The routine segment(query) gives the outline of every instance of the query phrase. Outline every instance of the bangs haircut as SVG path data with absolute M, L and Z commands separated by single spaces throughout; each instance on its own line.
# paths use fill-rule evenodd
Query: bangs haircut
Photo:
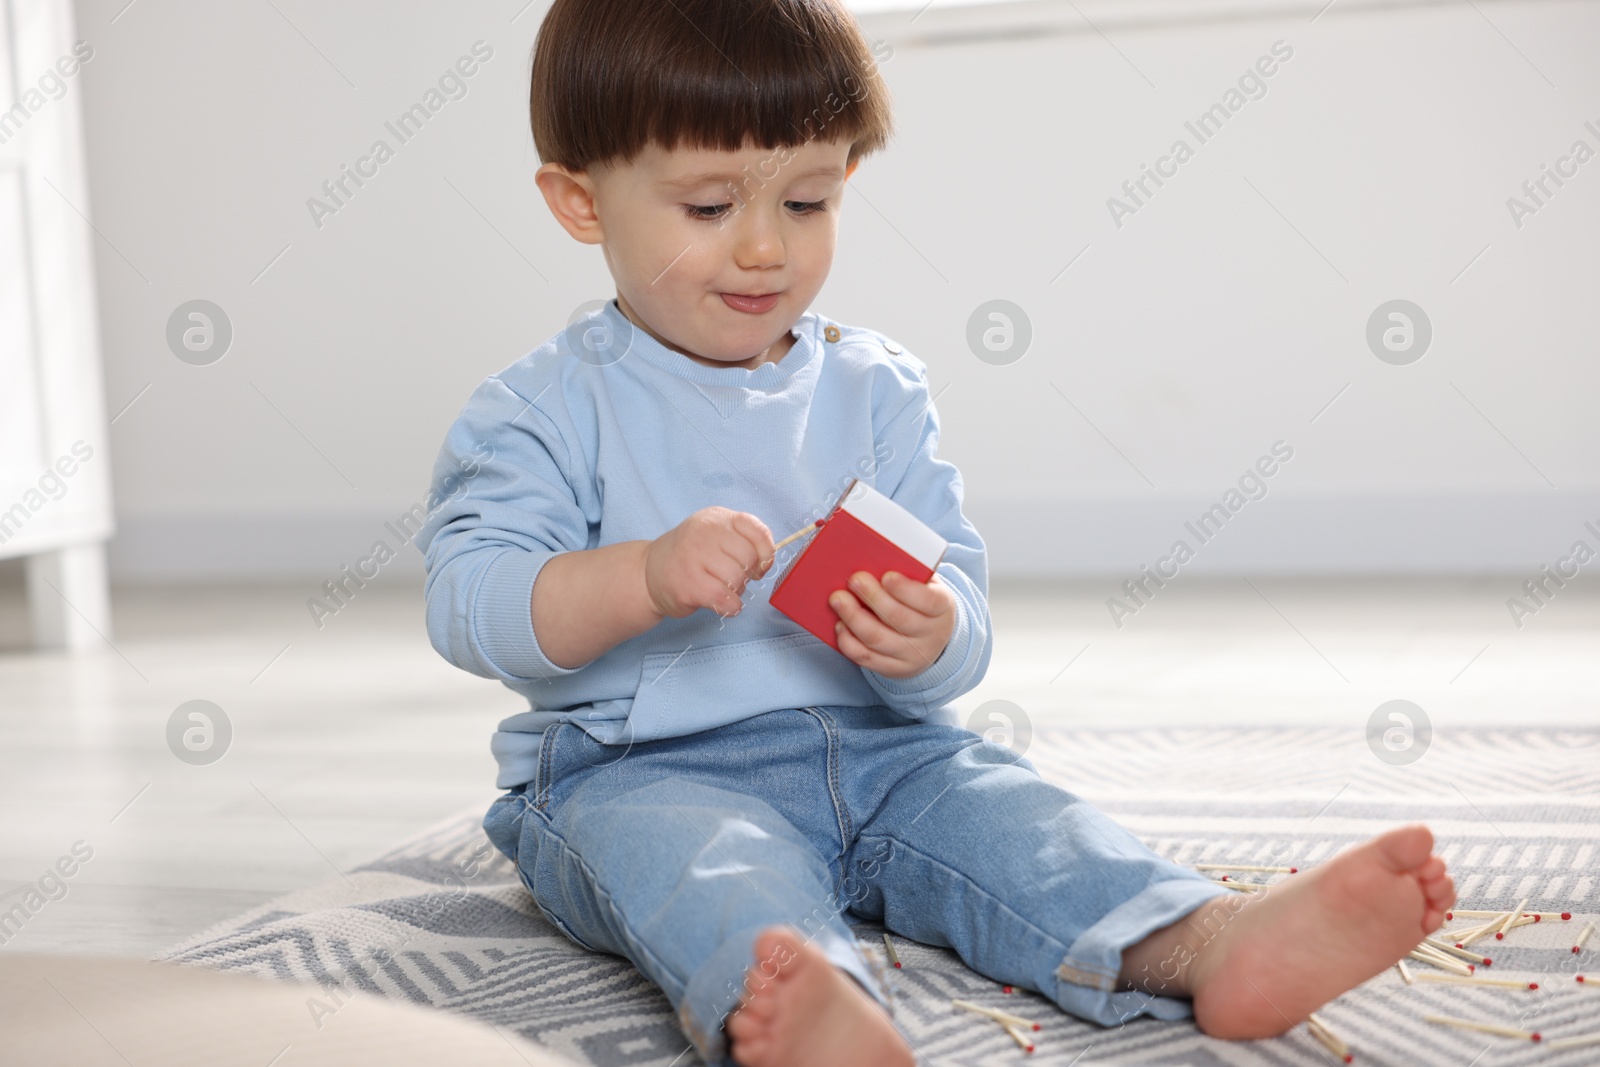
M 890 101 L 871 49 L 840 0 L 555 0 L 541 26 L 534 49 L 530 90 L 530 121 L 539 158 L 581 172 L 595 165 L 630 162 L 652 142 L 668 152 L 679 147 L 737 151 L 751 142 L 763 149 L 797 147 L 814 140 L 851 142 L 847 164 L 886 145 L 892 126 Z

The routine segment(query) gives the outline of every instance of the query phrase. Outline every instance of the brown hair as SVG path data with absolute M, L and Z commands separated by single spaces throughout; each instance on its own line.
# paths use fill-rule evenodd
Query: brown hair
M 747 138 L 763 149 L 798 146 L 815 139 L 852 141 L 847 163 L 884 146 L 891 132 L 891 104 L 872 50 L 840 0 L 555 0 L 542 23 L 534 49 L 530 93 L 530 116 L 535 146 L 542 162 L 557 162 L 579 172 L 593 165 L 630 161 L 651 142 L 668 151 L 683 145 L 732 151 L 744 148 Z

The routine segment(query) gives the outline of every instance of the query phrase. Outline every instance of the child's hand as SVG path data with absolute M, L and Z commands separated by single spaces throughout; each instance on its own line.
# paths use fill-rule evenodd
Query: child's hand
M 828 602 L 841 617 L 835 628 L 840 650 L 854 663 L 888 677 L 899 679 L 915 675 L 933 664 L 950 640 L 956 621 L 955 594 L 936 575 L 925 585 L 894 571 L 886 572 L 881 583 L 862 570 L 850 578 L 854 594 L 840 589 L 831 595 Z
M 725 617 L 738 614 L 742 607 L 741 599 L 747 580 L 762 577 L 774 561 L 774 542 L 768 527 L 753 515 L 715 506 L 698 511 L 650 543 L 645 556 L 645 582 L 653 607 L 662 617 L 683 617 L 702 607 L 710 608 Z

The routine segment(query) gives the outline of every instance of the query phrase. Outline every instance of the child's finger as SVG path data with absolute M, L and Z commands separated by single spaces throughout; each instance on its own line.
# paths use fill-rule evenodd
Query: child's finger
M 733 528 L 748 542 L 753 558 L 750 564 L 754 573 L 764 571 L 774 556 L 774 541 L 770 529 L 757 517 L 748 513 L 740 512 L 735 515 L 732 521 Z
M 860 666 L 885 674 L 897 671 L 900 666 L 899 661 L 866 646 L 851 630 L 848 625 L 841 623 L 836 625 L 836 636 L 840 650 L 853 662 Z
M 907 640 L 887 625 L 848 591 L 837 591 L 830 595 L 829 602 L 849 630 L 865 646 L 877 652 L 891 654 Z
M 892 595 L 869 572 L 858 572 L 850 578 L 851 591 L 865 603 L 879 619 L 898 632 L 905 635 L 920 631 L 924 624 L 917 613 Z
M 942 613 L 948 606 L 948 602 L 940 590 L 933 587 L 932 582 L 939 580 L 936 574 L 928 583 L 920 582 L 894 570 L 884 573 L 882 584 L 885 590 L 898 601 L 924 615 L 934 615 Z

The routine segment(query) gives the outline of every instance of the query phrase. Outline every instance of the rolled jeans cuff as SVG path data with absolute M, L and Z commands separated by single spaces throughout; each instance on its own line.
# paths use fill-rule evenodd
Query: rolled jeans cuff
M 1196 874 L 1159 881 L 1107 913 L 1072 944 L 1055 974 L 1059 981 L 1056 1001 L 1067 1011 L 1106 1026 L 1115 1026 L 1141 1014 L 1164 1020 L 1184 1019 L 1192 1015 L 1191 999 L 1153 994 L 1138 990 L 1118 991 L 1123 951 L 1153 932 L 1180 920 L 1206 902 L 1233 893 L 1205 876 Z

